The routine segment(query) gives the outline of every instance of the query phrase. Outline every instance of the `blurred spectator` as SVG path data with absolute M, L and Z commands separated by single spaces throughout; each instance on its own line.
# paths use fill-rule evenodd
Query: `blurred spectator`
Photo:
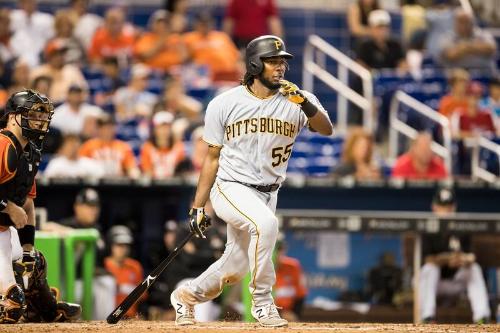
M 396 260 L 393 253 L 387 252 L 382 255 L 378 264 L 369 271 L 368 276 L 368 284 L 369 282 L 368 292 L 372 304 L 379 304 L 392 305 L 394 297 L 402 288 L 403 278 L 403 273 L 401 268 L 397 266 Z
M 208 152 L 208 147 L 206 143 L 203 139 L 203 127 L 199 126 L 191 133 L 189 145 L 190 145 L 189 154 L 188 158 L 178 165 L 176 172 L 177 173 L 187 176 L 192 176 L 197 179 L 201 170 L 202 165 L 205 158 Z
M 240 53 L 230 38 L 226 33 L 215 30 L 214 25 L 214 19 L 209 12 L 201 12 L 196 17 L 194 23 L 194 31 L 186 33 L 184 37 L 189 53 L 190 57 L 195 64 L 200 65 L 204 65 L 208 67 L 213 81 L 238 81 L 241 75 L 239 69 Z
M 165 8 L 169 14 L 170 18 L 170 26 L 172 31 L 178 33 L 183 33 L 189 28 L 187 14 L 189 4 L 187 0 L 165 0 Z
M 11 28 L 13 35 L 10 42 L 15 54 L 19 57 L 21 57 L 27 62 L 30 67 L 34 67 L 40 64 L 40 54 L 43 50 L 48 40 L 54 36 L 54 28 L 52 15 L 37 11 L 37 0 L 19 0 L 19 8 L 11 12 L 10 18 Z
M 187 51 L 182 36 L 178 33 L 172 32 L 170 28 L 170 18 L 168 12 L 164 10 L 156 10 L 150 17 L 148 26 L 150 31 L 143 34 L 136 42 L 134 48 L 134 52 L 139 60 L 152 68 L 165 71 L 169 71 L 172 67 L 180 65 L 187 59 Z
M 118 60 L 121 68 L 126 67 L 129 63 L 132 54 L 134 41 L 135 41 L 135 32 L 132 26 L 125 23 L 125 13 L 121 8 L 116 7 L 107 9 L 105 19 L 104 26 L 97 29 L 93 37 L 88 53 L 89 60 L 95 64 L 101 64 L 104 57 L 115 56 Z
M 116 122 L 112 116 L 105 114 L 98 121 L 98 137 L 87 141 L 83 144 L 79 152 L 80 156 L 91 158 L 99 162 L 104 170 L 105 175 L 108 177 L 127 176 L 133 178 L 137 178 L 140 174 L 131 148 L 126 142 L 115 139 L 116 131 Z
M 245 48 L 248 43 L 255 38 L 264 35 L 271 34 L 279 37 L 283 37 L 283 29 L 278 10 L 275 4 L 274 0 L 230 0 L 227 5 L 223 25 L 223 30 L 232 38 L 239 49 Z
M 95 136 L 97 129 L 96 119 L 100 117 L 103 112 L 99 107 L 89 104 L 85 102 L 87 94 L 86 90 L 80 86 L 76 85 L 71 85 L 68 91 L 67 101 L 55 109 L 53 117 L 50 126 L 59 129 L 64 134 L 73 134 L 88 138 Z
M 46 47 L 45 52 L 47 63 L 36 68 L 32 71 L 31 76 L 33 79 L 41 76 L 47 76 L 52 79 L 52 83 L 48 97 L 50 97 L 53 103 L 60 103 L 65 101 L 67 97 L 67 94 L 71 85 L 78 85 L 82 87 L 87 87 L 87 83 L 81 71 L 77 66 L 70 64 L 65 64 L 65 56 L 67 49 L 66 41 L 62 39 L 54 39 L 49 42 Z
M 281 316 L 289 321 L 300 321 L 304 304 L 305 298 L 308 292 L 306 286 L 305 276 L 299 261 L 294 258 L 286 256 L 287 247 L 285 242 L 284 235 L 280 235 L 276 245 L 277 252 L 276 265 L 276 282 L 274 286 L 275 301 L 277 306 L 281 308 L 280 311 Z
M 374 143 L 371 135 L 361 128 L 353 128 L 349 134 L 344 144 L 341 163 L 334 169 L 334 175 L 340 177 L 351 175 L 355 177 L 358 180 L 366 180 L 381 179 L 380 169 L 374 165 L 372 156 Z
M 85 51 L 80 41 L 73 35 L 74 29 L 74 23 L 71 19 L 69 10 L 58 10 L 55 15 L 54 25 L 55 31 L 55 39 L 59 39 L 63 40 L 66 47 L 66 50 L 64 58 L 66 64 L 73 64 L 78 66 L 82 66 L 85 63 L 86 57 Z
M 482 95 L 483 90 L 481 84 L 477 82 L 471 82 L 468 89 L 468 102 L 467 106 L 464 110 L 460 110 L 453 116 L 458 118 L 458 136 L 463 139 L 473 137 L 482 136 L 486 136 L 490 137 L 495 135 L 496 133 L 494 122 L 491 113 L 479 108 L 479 101 Z
M 424 7 L 420 4 L 418 0 L 401 0 L 402 29 L 403 41 L 407 48 L 418 49 L 420 50 L 424 48 L 425 40 L 426 18 L 425 20 L 426 11 Z
M 423 234 L 421 240 L 424 263 L 419 276 L 420 319 L 429 323 L 435 322 L 436 300 L 437 295 L 448 296 L 457 296 L 466 291 L 469 299 L 473 315 L 473 321 L 477 323 L 489 323 L 491 313 L 488 300 L 488 295 L 481 267 L 476 262 L 475 256 L 471 251 L 471 235 L 467 233 L 458 235 L 450 232 L 436 234 Z M 456 202 L 454 192 L 451 188 L 438 188 L 434 196 L 432 204 L 432 212 L 439 217 L 453 216 L 456 209 Z
M 166 111 L 160 111 L 155 114 L 152 121 L 153 125 L 152 137 L 142 145 L 140 157 L 140 164 L 143 174 L 153 178 L 160 179 L 168 178 L 173 176 L 178 164 L 185 158 L 185 149 L 182 141 L 174 142 L 173 134 L 171 129 L 174 116 L 170 113 Z
M 52 78 L 48 76 L 42 75 L 35 78 L 32 83 L 31 88 L 46 96 L 49 96 L 52 84 Z
M 470 77 L 469 73 L 465 70 L 460 68 L 456 68 L 450 72 L 450 76 L 448 80 L 449 88 L 450 90 L 448 94 L 442 97 L 439 103 L 439 113 L 449 118 L 458 110 L 467 108 L 467 88 L 470 83 Z
M 358 48 L 359 42 L 363 39 L 371 36 L 370 28 L 368 22 L 368 18 L 370 13 L 375 10 L 381 9 L 378 0 L 357 0 L 349 5 L 347 13 L 347 20 L 349 31 L 351 38 L 351 47 L 355 50 Z
M 87 12 L 89 3 L 90 0 L 70 0 L 69 16 L 74 24 L 74 29 L 73 33 L 74 37 L 76 37 L 86 50 L 90 47 L 93 36 L 97 29 L 103 24 L 103 20 L 100 16 Z
M 427 30 L 426 47 L 428 55 L 432 57 L 436 63 L 439 63 L 442 51 L 448 34 L 450 34 L 453 30 L 455 13 L 454 10 L 453 0 L 433 0 L 433 3 L 431 7 L 427 8 L 426 14 Z
M 99 163 L 92 159 L 86 157 L 82 157 L 78 155 L 79 150 L 81 145 L 81 141 L 79 137 L 75 135 L 70 134 L 63 137 L 63 142 L 56 155 L 56 156 L 51 159 L 43 173 L 44 176 L 52 178 L 72 178 L 83 177 L 100 178 L 104 175 L 104 171 Z
M 111 248 L 111 255 L 105 258 L 105 267 L 116 279 L 118 291 L 116 297 L 116 305 L 120 304 L 133 289 L 143 281 L 143 269 L 140 262 L 130 257 L 131 248 L 134 242 L 132 234 L 129 228 L 123 225 L 115 225 L 108 231 Z M 138 303 L 134 303 L 126 313 L 124 317 L 133 318 L 138 316 Z M 141 297 L 137 300 L 139 304 L 147 298 L 147 294 L 143 293 Z
M 104 57 L 102 64 L 102 77 L 98 79 L 97 84 L 93 81 L 96 86 L 96 91 L 94 97 L 94 102 L 98 105 L 103 106 L 107 106 L 113 104 L 112 98 L 117 90 L 122 87 L 126 85 L 126 81 L 122 77 L 118 62 L 118 59 L 114 56 L 109 57 Z
M 19 91 L 27 87 L 33 87 L 30 83 L 30 68 L 27 62 L 21 59 L 16 59 L 13 65 L 12 73 L 9 84 L 8 89 L 9 94 Z M 42 91 L 36 90 L 38 91 L 43 93 Z
M 8 61 L 13 60 L 16 56 L 15 52 L 11 43 L 12 32 L 10 25 L 10 11 L 6 8 L 0 8 L 0 59 L 3 63 L 7 63 Z
M 357 52 L 358 61 L 370 69 L 380 69 L 387 68 L 398 69 L 403 71 L 407 71 L 407 65 L 405 59 L 405 52 L 400 42 L 390 37 L 390 25 L 391 19 L 389 13 L 386 11 L 378 9 L 370 12 L 368 22 L 370 29 L 370 36 L 366 39 L 360 42 Z
M 63 236 L 75 229 L 80 229 L 93 228 L 99 231 L 99 238 L 96 244 L 96 269 L 92 287 L 93 297 L 93 320 L 104 320 L 108 314 L 114 310 L 115 306 L 116 284 L 114 277 L 105 271 L 104 266 L 105 243 L 101 235 L 101 227 L 98 222 L 100 214 L 100 210 L 101 204 L 99 195 L 97 191 L 91 188 L 83 188 L 77 193 L 73 207 L 73 215 L 60 220 L 59 223 L 47 222 L 42 230 L 45 231 L 59 234 Z M 82 269 L 77 269 L 78 279 L 75 288 L 76 297 L 81 294 L 82 286 L 80 273 Z M 77 246 L 75 257 L 80 259 L 74 264 L 80 268 L 83 248 Z
M 495 120 L 495 124 L 498 130 L 500 130 L 500 77 L 495 76 L 489 80 L 489 94 L 480 101 L 480 108 L 487 111 L 491 113 Z
M 186 94 L 183 83 L 179 77 L 172 77 L 165 80 L 164 89 L 159 103 L 155 106 L 155 110 L 166 110 L 174 114 L 177 118 L 182 117 L 186 117 L 192 121 L 196 121 L 200 119 L 203 105 L 197 100 Z
M 409 151 L 398 158 L 394 166 L 392 173 L 392 177 L 397 178 L 428 180 L 434 180 L 446 178 L 449 175 L 443 162 L 439 157 L 435 156 L 431 148 L 432 138 L 430 134 L 425 132 L 420 132 L 412 143 Z
M 473 17 L 463 10 L 458 10 L 455 15 L 454 31 L 444 39 L 443 50 L 441 54 L 441 63 L 447 67 L 461 67 L 467 69 L 478 69 L 490 72 L 496 70 L 495 57 L 497 47 L 493 36 L 488 32 L 474 25 Z
M 136 64 L 132 66 L 131 73 L 131 78 L 128 85 L 117 90 L 113 99 L 114 101 L 116 117 L 119 122 L 127 121 L 139 117 L 150 117 L 152 113 L 153 107 L 157 101 L 157 97 L 146 90 L 148 86 L 148 79 L 151 72 L 149 68 L 142 64 Z

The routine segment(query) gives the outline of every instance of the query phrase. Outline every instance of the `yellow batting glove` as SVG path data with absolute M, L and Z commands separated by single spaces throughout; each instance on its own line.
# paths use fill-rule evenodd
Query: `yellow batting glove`
M 293 83 L 286 80 L 280 80 L 280 83 L 281 87 L 279 91 L 283 96 L 287 97 L 288 100 L 296 104 L 302 104 L 306 99 L 296 84 Z

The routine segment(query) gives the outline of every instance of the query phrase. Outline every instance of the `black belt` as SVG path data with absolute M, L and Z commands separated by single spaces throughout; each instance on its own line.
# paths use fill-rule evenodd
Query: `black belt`
M 256 189 L 261 192 L 267 192 L 265 193 L 272 192 L 273 192 L 279 189 L 280 185 L 280 184 L 261 185 L 257 185 L 244 183 L 240 183 L 242 184 Z

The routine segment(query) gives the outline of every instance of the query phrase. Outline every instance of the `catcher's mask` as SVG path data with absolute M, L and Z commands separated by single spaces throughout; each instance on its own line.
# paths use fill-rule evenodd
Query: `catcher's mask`
M 282 57 L 286 59 L 290 59 L 294 56 L 286 51 L 286 47 L 282 39 L 276 36 L 270 35 L 265 35 L 254 39 L 247 45 L 246 50 L 245 57 L 246 71 L 252 75 L 259 75 L 264 69 L 263 59 L 274 57 Z
M 54 108 L 50 100 L 46 97 L 33 90 L 28 89 L 17 92 L 12 95 L 7 102 L 2 120 L 7 121 L 9 114 L 21 114 L 21 123 L 16 117 L 16 121 L 22 130 L 22 136 L 28 140 L 34 142 L 41 142 L 49 131 L 49 127 L 52 117 Z

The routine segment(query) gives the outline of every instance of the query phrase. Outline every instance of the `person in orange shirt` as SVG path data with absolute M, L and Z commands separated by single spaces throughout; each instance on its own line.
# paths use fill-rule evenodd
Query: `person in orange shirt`
M 174 176 L 177 165 L 185 159 L 185 151 L 183 141 L 174 142 L 173 134 L 171 128 L 174 117 L 170 112 L 164 111 L 160 111 L 155 114 L 153 118 L 153 134 L 150 140 L 144 143 L 141 149 L 140 160 L 140 165 L 143 173 L 153 178 L 160 179 L 168 178 Z
M 133 46 L 135 39 L 135 32 L 133 26 L 125 23 L 125 14 L 121 8 L 111 8 L 106 13 L 104 26 L 98 29 L 95 33 L 92 40 L 91 45 L 88 51 L 88 57 L 91 62 L 99 65 L 105 57 L 116 56 L 119 60 L 120 66 L 125 68 L 129 63 L 129 58 L 132 56 Z
M 238 81 L 241 75 L 239 68 L 240 54 L 236 46 L 232 41 L 229 35 L 224 32 L 214 30 L 214 21 L 212 16 L 207 12 L 201 12 L 196 16 L 194 26 L 194 31 L 186 33 L 184 37 L 185 42 L 189 51 L 190 57 L 195 64 L 208 66 L 214 81 Z
M 135 44 L 134 49 L 134 54 L 139 60 L 152 68 L 167 71 L 169 71 L 172 67 L 183 64 L 187 58 L 187 52 L 181 36 L 177 33 L 171 32 L 170 25 L 170 20 L 168 12 L 164 10 L 157 10 L 151 15 L 149 25 L 150 31 L 143 34 Z
M 130 249 L 133 244 L 133 239 L 132 234 L 129 228 L 123 225 L 117 225 L 110 228 L 109 235 L 111 246 L 111 255 L 105 258 L 104 264 L 106 270 L 115 277 L 117 286 L 116 305 L 120 304 L 134 288 L 142 282 L 143 278 L 143 268 L 139 261 L 129 257 L 130 253 Z M 125 316 L 129 318 L 138 317 L 138 305 L 136 302 L 127 312 Z M 147 294 L 145 293 L 139 298 L 138 302 L 142 302 L 147 298 Z
M 98 137 L 85 142 L 80 149 L 79 154 L 81 156 L 90 158 L 100 162 L 104 170 L 105 176 L 127 176 L 133 178 L 139 177 L 140 173 L 135 160 L 131 147 L 125 142 L 115 138 L 116 130 L 116 124 L 114 118 L 107 113 L 98 119 Z
M 454 113 L 460 110 L 466 109 L 468 107 L 467 90 L 470 80 L 470 76 L 468 72 L 463 69 L 458 68 L 451 71 L 451 74 L 449 80 L 450 92 L 446 95 L 441 98 L 439 105 L 439 112 L 450 119 Z
M 305 283 L 305 278 L 300 263 L 297 259 L 286 256 L 286 245 L 283 234 L 279 234 L 276 247 L 277 251 L 276 266 L 276 283 L 274 287 L 275 299 L 276 305 L 282 308 L 280 312 L 281 316 L 290 321 L 296 321 L 300 318 L 304 304 L 304 300 L 308 292 Z

